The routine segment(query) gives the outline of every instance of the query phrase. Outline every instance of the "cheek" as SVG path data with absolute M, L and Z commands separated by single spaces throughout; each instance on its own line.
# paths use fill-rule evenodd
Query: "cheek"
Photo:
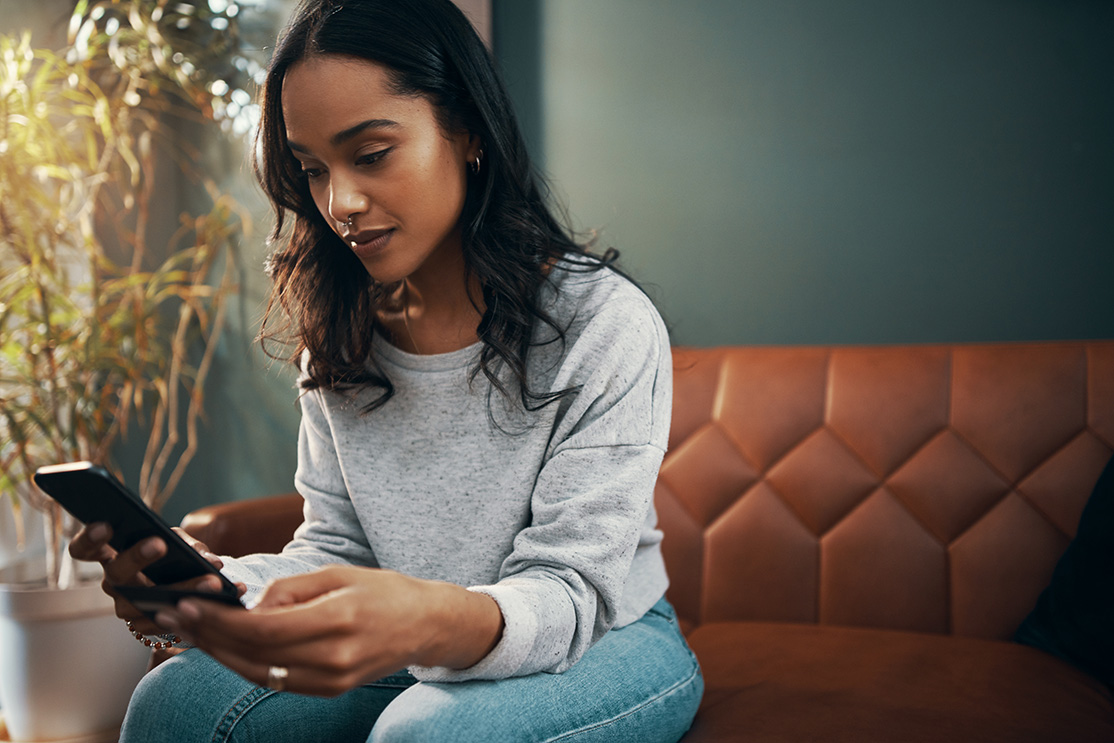
M 405 200 L 409 204 L 421 211 L 430 226 L 442 229 L 457 222 L 463 205 L 466 185 L 466 177 L 463 171 L 457 164 L 455 154 L 442 141 L 438 141 L 424 153 L 419 167 L 415 168 L 415 176 Z
M 310 192 L 316 207 L 319 213 L 328 225 L 335 231 L 337 226 L 329 213 L 329 196 L 327 187 L 311 185 Z
M 442 220 L 455 224 L 458 220 L 463 207 L 467 185 L 466 175 L 458 165 L 451 153 L 445 156 L 431 168 L 430 179 L 436 185 L 430 188 L 429 193 L 435 196 L 429 200 L 428 208 L 438 211 Z

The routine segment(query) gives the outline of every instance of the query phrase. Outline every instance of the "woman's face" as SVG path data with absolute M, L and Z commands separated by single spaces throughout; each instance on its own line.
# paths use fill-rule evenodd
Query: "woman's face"
M 292 66 L 285 75 L 281 99 L 289 149 L 300 164 L 318 210 L 379 283 L 392 283 L 431 269 L 445 259 L 457 258 L 461 247 L 459 221 L 466 194 L 468 165 L 479 152 L 478 142 L 466 132 L 447 133 L 438 124 L 432 104 L 421 96 L 402 96 L 392 92 L 386 67 L 365 60 L 348 56 L 323 55 L 306 58 Z

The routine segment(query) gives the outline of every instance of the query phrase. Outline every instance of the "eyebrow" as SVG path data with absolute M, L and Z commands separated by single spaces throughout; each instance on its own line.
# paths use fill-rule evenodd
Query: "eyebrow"
M 330 144 L 335 147 L 340 145 L 369 129 L 395 129 L 402 126 L 396 121 L 384 119 L 369 119 L 334 134 L 330 139 Z M 308 154 L 310 148 L 289 140 L 286 145 L 292 150 Z

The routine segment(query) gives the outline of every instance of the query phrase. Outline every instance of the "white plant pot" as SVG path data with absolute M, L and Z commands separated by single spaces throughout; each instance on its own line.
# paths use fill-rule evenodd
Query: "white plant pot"
M 101 591 L 99 581 L 65 589 L 30 588 L 25 584 L 0 584 L 0 707 L 12 741 L 83 741 L 114 740 L 133 690 L 145 671 L 151 652 L 129 634 L 123 622 L 115 616 L 111 599 Z

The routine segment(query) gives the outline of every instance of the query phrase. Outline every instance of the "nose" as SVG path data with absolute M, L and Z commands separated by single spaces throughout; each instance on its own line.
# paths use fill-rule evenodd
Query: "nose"
M 338 223 L 344 223 L 354 216 L 367 211 L 370 204 L 370 200 L 360 187 L 356 180 L 341 173 L 331 175 L 329 186 L 329 216 Z

